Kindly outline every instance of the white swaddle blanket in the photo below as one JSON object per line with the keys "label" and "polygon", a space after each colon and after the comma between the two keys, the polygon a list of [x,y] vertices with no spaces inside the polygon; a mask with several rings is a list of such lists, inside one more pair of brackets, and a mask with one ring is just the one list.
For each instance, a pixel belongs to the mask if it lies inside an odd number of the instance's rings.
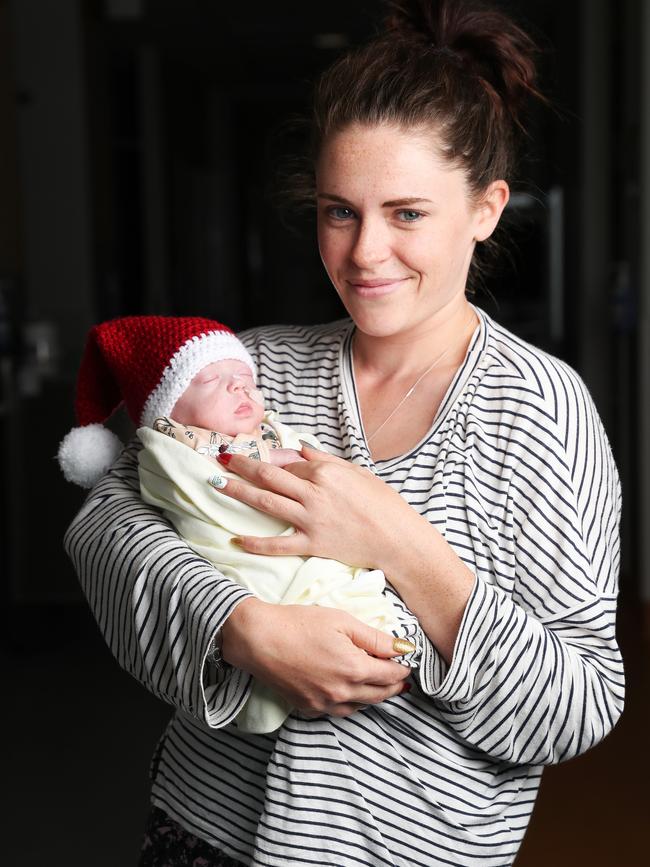
{"label": "white swaddle blanket", "polygon": [[[385,579],[382,571],[349,567],[337,561],[314,557],[256,555],[244,551],[230,541],[233,536],[246,535],[269,536],[292,534],[293,528],[280,520],[224,495],[219,489],[223,477],[231,476],[223,468],[182,443],[149,428],[139,428],[138,435],[144,446],[139,455],[139,472],[142,498],[162,510],[180,535],[197,553],[212,563],[220,572],[248,589],[264,601],[283,604],[315,604],[344,610],[369,625],[390,632],[398,628],[398,615],[392,603],[384,594]],[[290,713],[291,707],[279,694],[254,680],[248,701],[237,718],[237,725],[248,732],[264,733],[276,730]],[[296,432],[279,423],[270,412],[265,420],[276,430],[283,448],[301,448]],[[318,444],[313,437],[300,433],[300,438]]]}

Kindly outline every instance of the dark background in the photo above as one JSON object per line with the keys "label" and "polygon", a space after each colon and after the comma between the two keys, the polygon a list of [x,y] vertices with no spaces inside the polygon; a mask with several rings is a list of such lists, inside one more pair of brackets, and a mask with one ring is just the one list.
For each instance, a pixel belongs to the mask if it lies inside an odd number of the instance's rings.
{"label": "dark background", "polygon": [[[60,439],[73,424],[72,403],[77,366],[87,328],[99,320],[129,313],[189,313],[215,317],[237,328],[279,321],[313,323],[343,315],[320,264],[310,216],[277,212],[271,187],[288,144],[280,134],[284,120],[307,110],[311,82],[340,52],[373,32],[382,10],[377,0],[221,3],[209,0],[0,0],[0,482],[1,658],[11,688],[7,711],[12,834],[0,846],[2,864],[123,865],[134,864],[147,800],[147,761],[170,711],[117,669],[102,644],[60,543],[64,531],[84,495],[64,482],[53,459]],[[650,601],[648,414],[647,299],[650,283],[647,243],[650,130],[644,128],[642,105],[649,104],[643,56],[650,51],[650,16],[642,0],[522,0],[503,4],[537,37],[543,49],[542,82],[556,108],[533,114],[526,159],[508,211],[509,253],[476,302],[515,332],[567,360],[583,375],[599,408],[621,472],[625,500],[620,633],[630,681],[628,709],[616,732],[591,754],[547,772],[538,807],[518,865],[640,865],[641,827],[649,808],[647,797],[648,646],[644,632]]]}

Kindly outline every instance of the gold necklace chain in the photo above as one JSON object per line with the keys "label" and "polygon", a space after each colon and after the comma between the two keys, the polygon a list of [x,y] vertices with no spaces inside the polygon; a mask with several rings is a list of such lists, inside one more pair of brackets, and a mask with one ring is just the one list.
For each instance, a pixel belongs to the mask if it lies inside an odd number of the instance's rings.
{"label": "gold necklace chain", "polygon": [[[370,443],[393,417],[414,392],[419,384],[449,353],[453,347],[454,343],[451,343],[416,380],[390,413],[379,426],[375,429],[371,435],[366,438],[366,442],[369,446]],[[467,329],[467,325],[463,330],[463,336]],[[470,322],[473,317],[473,312],[470,317]]]}

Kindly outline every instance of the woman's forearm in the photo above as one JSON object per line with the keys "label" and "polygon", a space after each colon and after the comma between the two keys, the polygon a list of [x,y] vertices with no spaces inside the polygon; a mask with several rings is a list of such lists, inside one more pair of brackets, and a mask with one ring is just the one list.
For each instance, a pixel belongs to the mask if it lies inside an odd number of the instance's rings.
{"label": "woman's forearm", "polygon": [[456,640],[466,606],[472,592],[476,578],[443,537],[426,519],[414,512],[402,534],[399,548],[393,547],[387,552],[383,567],[388,579],[398,592],[408,607],[418,619],[423,630],[447,663],[451,663]]}
{"label": "woman's forearm", "polygon": [[108,645],[119,663],[155,695],[215,727],[226,724],[237,714],[245,699],[250,678],[235,670],[220,687],[206,689],[203,677],[204,661],[213,633],[249,592],[225,577],[192,551],[157,512],[143,502],[138,491],[137,447],[134,443],[93,491],[66,533],[65,547],[73,562],[89,604]]}
{"label": "woman's forearm", "polygon": [[410,669],[391,660],[399,655],[393,648],[393,636],[370,627],[345,612],[332,608],[304,605],[278,605],[251,598],[242,602],[227,619],[222,628],[222,655],[225,661],[279,691],[294,707],[312,714],[348,715],[364,704],[374,704],[401,693],[404,679],[409,677]]}

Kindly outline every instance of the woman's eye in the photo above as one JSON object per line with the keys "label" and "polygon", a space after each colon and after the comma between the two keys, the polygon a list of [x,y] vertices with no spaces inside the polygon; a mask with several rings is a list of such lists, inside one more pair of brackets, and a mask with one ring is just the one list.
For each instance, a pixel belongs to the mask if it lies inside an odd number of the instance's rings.
{"label": "woman's eye", "polygon": [[398,212],[398,219],[403,222],[415,222],[419,220],[422,216],[422,212],[413,210],[402,210]]}
{"label": "woman's eye", "polygon": [[354,216],[354,212],[349,208],[342,206],[335,206],[327,209],[327,215],[337,220],[346,220],[350,219]]}

